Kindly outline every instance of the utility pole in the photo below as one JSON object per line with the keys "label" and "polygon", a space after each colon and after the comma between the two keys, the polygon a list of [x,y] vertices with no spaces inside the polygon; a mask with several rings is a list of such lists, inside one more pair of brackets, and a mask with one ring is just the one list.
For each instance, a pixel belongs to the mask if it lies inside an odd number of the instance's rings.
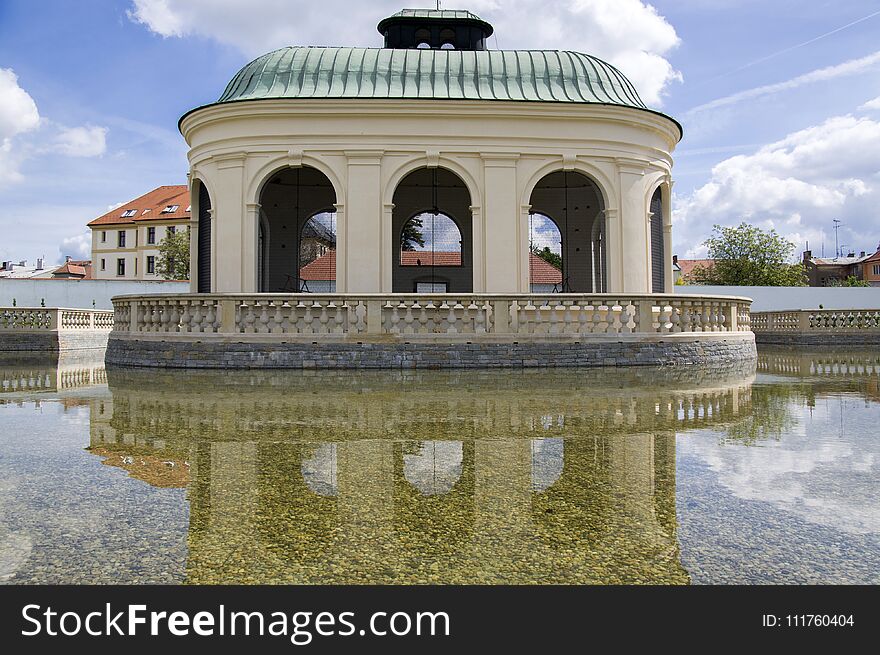
{"label": "utility pole", "polygon": [[840,225],[842,221],[839,219],[833,219],[835,235],[835,245],[836,251],[835,258],[840,258],[840,252],[838,236]]}

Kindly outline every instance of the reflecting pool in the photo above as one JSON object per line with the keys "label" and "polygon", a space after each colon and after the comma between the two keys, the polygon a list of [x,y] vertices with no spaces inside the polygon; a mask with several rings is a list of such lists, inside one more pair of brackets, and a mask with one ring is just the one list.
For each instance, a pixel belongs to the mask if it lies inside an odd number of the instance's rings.
{"label": "reflecting pool", "polygon": [[880,356],[869,350],[811,352],[763,349],[757,361],[730,368],[357,372],[104,370],[102,362],[80,358],[44,361],[0,359],[0,581],[11,583],[777,583],[880,583]]}

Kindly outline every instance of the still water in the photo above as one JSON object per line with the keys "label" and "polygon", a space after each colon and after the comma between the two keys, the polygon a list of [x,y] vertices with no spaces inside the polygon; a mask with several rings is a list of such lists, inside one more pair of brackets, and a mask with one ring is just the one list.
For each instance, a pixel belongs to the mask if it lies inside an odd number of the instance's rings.
{"label": "still water", "polygon": [[728,369],[548,370],[472,372],[209,372],[105,370],[100,362],[65,357],[59,362],[0,360],[0,581],[8,583],[825,583],[880,583],[880,355],[871,350],[823,352],[763,350],[758,362]]}

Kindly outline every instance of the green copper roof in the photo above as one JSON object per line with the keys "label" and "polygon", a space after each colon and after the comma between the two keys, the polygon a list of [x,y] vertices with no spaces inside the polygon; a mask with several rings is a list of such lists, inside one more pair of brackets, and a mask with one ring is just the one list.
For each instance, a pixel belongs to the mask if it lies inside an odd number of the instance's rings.
{"label": "green copper roof", "polygon": [[452,19],[457,20],[466,19],[484,22],[483,19],[469,11],[463,10],[441,10],[419,9],[403,9],[388,17],[389,18],[419,18],[442,19]]}
{"label": "green copper roof", "polygon": [[259,57],[239,70],[217,102],[288,98],[292,99],[369,98],[494,100],[608,104],[647,109],[631,83],[614,67],[590,55],[563,51],[479,51],[416,49],[380,49],[341,47],[286,47]]}

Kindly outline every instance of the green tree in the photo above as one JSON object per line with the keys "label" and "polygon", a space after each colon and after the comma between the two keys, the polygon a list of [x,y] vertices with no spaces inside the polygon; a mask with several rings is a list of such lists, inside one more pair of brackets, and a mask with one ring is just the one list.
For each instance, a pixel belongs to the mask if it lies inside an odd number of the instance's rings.
{"label": "green tree", "polygon": [[172,280],[188,280],[190,276],[190,232],[188,227],[186,230],[178,230],[172,233],[168,232],[158,245],[159,253],[156,263],[156,271],[163,279]]}
{"label": "green tree", "polygon": [[423,223],[421,218],[415,217],[405,223],[401,236],[401,251],[414,251],[417,245],[424,248],[425,243],[424,236],[422,231]]}
{"label": "green tree", "polygon": [[562,256],[553,252],[546,246],[542,249],[541,249],[534,245],[530,247],[534,254],[549,263],[557,269],[561,271],[562,269]]}
{"label": "green tree", "polygon": [[860,279],[853,275],[849,275],[845,280],[835,280],[828,286],[841,287],[870,287],[870,285],[867,281]]}
{"label": "green tree", "polygon": [[708,257],[714,261],[711,266],[696,265],[692,275],[698,284],[733,286],[806,286],[807,280],[805,268],[802,263],[789,263],[796,248],[794,244],[772,230],[766,231],[744,222],[736,227],[713,226],[713,235],[704,243],[708,248]]}

